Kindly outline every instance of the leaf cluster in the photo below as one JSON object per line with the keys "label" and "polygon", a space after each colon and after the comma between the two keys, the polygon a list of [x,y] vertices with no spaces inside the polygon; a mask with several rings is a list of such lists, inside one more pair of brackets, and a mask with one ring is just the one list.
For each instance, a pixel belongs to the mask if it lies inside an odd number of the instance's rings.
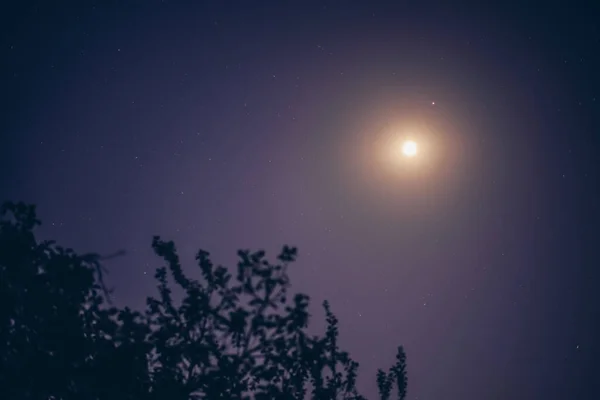
{"label": "leaf cluster", "polygon": [[[208,252],[201,250],[195,255],[199,279],[193,279],[184,272],[174,243],[154,236],[151,247],[163,263],[156,270],[157,294],[147,298],[147,308],[142,312],[116,307],[107,301],[110,297],[103,282],[102,257],[96,254],[79,255],[52,242],[35,240],[34,229],[39,224],[34,207],[20,203],[7,203],[1,208],[0,225],[0,387],[7,388],[5,399],[133,399],[150,400],[167,399],[324,399],[364,399],[356,390],[358,363],[338,347],[338,322],[328,303],[324,302],[327,326],[324,336],[307,334],[309,297],[303,294],[291,294],[288,269],[298,256],[295,248],[284,246],[274,262],[268,261],[263,251],[240,251],[235,273],[222,266],[213,265]],[[390,399],[392,386],[398,386],[398,400],[406,397],[406,356],[400,346],[395,364],[386,374],[380,369],[377,379],[381,399]]]}

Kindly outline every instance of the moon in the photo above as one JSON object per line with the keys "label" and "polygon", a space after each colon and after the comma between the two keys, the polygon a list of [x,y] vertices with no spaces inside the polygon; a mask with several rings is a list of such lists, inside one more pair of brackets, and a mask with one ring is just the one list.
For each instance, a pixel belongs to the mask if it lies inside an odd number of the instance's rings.
{"label": "moon", "polygon": [[409,157],[413,157],[417,155],[418,150],[418,146],[417,143],[411,140],[408,140],[402,143],[402,152],[405,156]]}

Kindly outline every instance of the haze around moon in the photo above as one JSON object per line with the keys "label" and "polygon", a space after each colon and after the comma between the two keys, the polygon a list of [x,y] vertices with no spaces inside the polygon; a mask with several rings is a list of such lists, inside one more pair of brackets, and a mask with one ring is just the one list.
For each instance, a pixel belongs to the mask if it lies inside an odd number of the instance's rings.
{"label": "haze around moon", "polygon": [[411,140],[406,140],[402,145],[402,152],[405,156],[409,157],[413,157],[417,155],[418,151],[418,147],[417,143]]}

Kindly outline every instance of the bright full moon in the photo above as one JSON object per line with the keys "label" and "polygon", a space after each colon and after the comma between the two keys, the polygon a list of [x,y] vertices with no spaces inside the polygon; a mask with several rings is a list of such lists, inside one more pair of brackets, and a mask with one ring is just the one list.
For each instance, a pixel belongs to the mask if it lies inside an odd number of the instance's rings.
{"label": "bright full moon", "polygon": [[402,145],[402,153],[406,156],[410,157],[414,157],[417,153],[418,147],[416,143],[417,142],[412,141],[408,140],[410,141],[405,141]]}

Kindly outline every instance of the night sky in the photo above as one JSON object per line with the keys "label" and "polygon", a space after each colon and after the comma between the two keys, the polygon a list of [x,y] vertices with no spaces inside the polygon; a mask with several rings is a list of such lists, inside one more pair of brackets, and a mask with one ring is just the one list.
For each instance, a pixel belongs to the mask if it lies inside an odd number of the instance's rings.
{"label": "night sky", "polygon": [[[340,321],[341,344],[360,364],[359,390],[374,399],[376,368],[392,365],[397,344],[408,351],[409,399],[544,399],[600,399],[600,279],[598,243],[600,176],[600,12],[568,1],[569,8],[491,7],[487,10],[441,6],[425,2],[362,2],[357,0],[318,2],[211,2],[151,1],[41,2],[36,6],[24,1],[2,10],[0,53],[1,76],[0,199],[35,202],[44,225],[40,233],[78,251],[108,254],[124,248],[126,255],[106,263],[117,304],[141,307],[155,286],[153,271],[161,263],[149,247],[154,233],[175,241],[191,273],[196,274],[192,261],[198,247],[210,251],[216,262],[234,266],[237,248],[266,249],[272,256],[284,243],[299,247],[299,260],[292,269],[293,289],[312,296],[312,331],[322,332],[324,324],[320,303],[327,298]],[[399,141],[409,137],[420,145],[413,159],[396,154]]]}

